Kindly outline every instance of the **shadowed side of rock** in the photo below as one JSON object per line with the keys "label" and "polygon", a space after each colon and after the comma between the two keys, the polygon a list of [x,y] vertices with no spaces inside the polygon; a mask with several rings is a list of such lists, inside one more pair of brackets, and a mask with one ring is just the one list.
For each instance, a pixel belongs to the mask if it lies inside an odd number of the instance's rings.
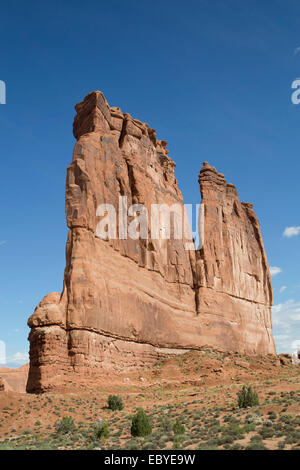
{"label": "shadowed side of rock", "polygon": [[0,379],[0,392],[5,390],[5,384],[3,379],[2,378],[1,376]]}

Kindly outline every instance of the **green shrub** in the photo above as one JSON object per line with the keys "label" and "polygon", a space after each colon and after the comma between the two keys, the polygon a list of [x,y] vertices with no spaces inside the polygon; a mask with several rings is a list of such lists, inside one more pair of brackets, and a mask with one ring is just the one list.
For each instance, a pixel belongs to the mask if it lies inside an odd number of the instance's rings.
{"label": "green shrub", "polygon": [[125,449],[128,450],[140,450],[141,446],[141,443],[135,440],[133,440],[128,442],[127,442],[125,446]]}
{"label": "green shrub", "polygon": [[179,437],[178,436],[177,434],[173,442],[173,449],[176,450],[180,450],[181,446],[181,442]]}
{"label": "green shrub", "polygon": [[243,446],[238,443],[235,443],[231,448],[231,450],[242,450],[243,448]]}
{"label": "green shrub", "polygon": [[232,436],[228,434],[224,434],[218,439],[218,443],[219,445],[230,444],[234,442],[234,440],[233,436]]}
{"label": "green shrub", "polygon": [[175,435],[181,435],[185,433],[185,426],[181,423],[179,419],[177,419],[173,426],[173,431]]}
{"label": "green shrub", "polygon": [[64,416],[61,420],[56,422],[55,425],[56,431],[59,433],[63,434],[67,434],[75,431],[76,429],[76,427],[73,418],[70,416]]}
{"label": "green shrub", "polygon": [[300,439],[300,431],[296,431],[298,430],[294,431],[290,431],[286,436],[285,441],[286,444],[295,444],[299,443]]}
{"label": "green shrub", "polygon": [[100,439],[104,439],[108,438],[109,434],[109,431],[107,423],[101,419],[97,419],[97,420],[94,427],[94,431],[96,438]]}
{"label": "green shrub", "polygon": [[260,435],[261,435],[263,439],[267,439],[273,437],[274,433],[274,431],[268,427],[266,426],[264,426],[258,431]]}
{"label": "green shrub", "polygon": [[256,427],[257,426],[253,423],[246,423],[243,428],[245,433],[252,432],[250,431],[255,431]]}
{"label": "green shrub", "polygon": [[260,434],[256,434],[254,435],[250,438],[251,443],[252,442],[258,442],[256,441],[262,442],[262,436]]}
{"label": "green shrub", "polygon": [[237,438],[242,438],[243,436],[244,430],[245,429],[237,424],[238,423],[233,422],[225,429],[225,433]]}
{"label": "green shrub", "polygon": [[289,414],[285,414],[281,416],[280,415],[279,421],[286,423],[291,423],[292,421],[292,416]]}
{"label": "green shrub", "polygon": [[146,436],[151,434],[152,433],[152,429],[148,418],[143,409],[140,409],[137,413],[133,418],[132,420],[131,431],[131,435],[135,437],[142,436]]}
{"label": "green shrub", "polygon": [[269,411],[268,415],[270,420],[275,420],[277,418],[277,414],[273,411]]}
{"label": "green shrub", "polygon": [[122,410],[124,406],[123,403],[122,398],[116,395],[110,395],[108,399],[108,408],[114,411],[118,410]]}
{"label": "green shrub", "polygon": [[245,387],[247,386],[243,386],[243,388],[239,391],[237,395],[239,408],[246,408],[256,406],[259,404],[259,399],[257,394],[255,390],[253,390],[251,386]]}
{"label": "green shrub", "polygon": [[258,440],[253,440],[255,441],[250,442],[246,448],[246,450],[266,450],[266,448],[263,442]]}

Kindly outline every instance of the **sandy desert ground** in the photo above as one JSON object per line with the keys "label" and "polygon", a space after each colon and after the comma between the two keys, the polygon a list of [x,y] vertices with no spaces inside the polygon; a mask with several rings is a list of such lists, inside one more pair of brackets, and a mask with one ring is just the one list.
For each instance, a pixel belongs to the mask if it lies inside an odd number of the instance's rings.
{"label": "sandy desert ground", "polygon": [[[58,391],[35,395],[9,390],[0,392],[0,449],[192,449],[300,449],[300,368],[279,357],[251,357],[205,350],[192,351],[180,356],[167,358],[153,366],[118,375],[108,374],[83,380],[77,377],[75,382]],[[132,416],[140,406],[144,409],[152,424],[152,434],[142,438],[133,438],[130,433]],[[243,384],[252,385],[258,393],[260,404],[254,408],[239,409],[237,405],[237,394]],[[24,389],[24,377],[27,372],[27,366],[23,366],[19,371],[1,371],[11,388]],[[71,416],[77,429],[65,434],[57,432],[55,426],[65,416]],[[106,439],[95,438],[94,424],[98,418],[106,420],[110,436]],[[106,405],[109,394],[116,394],[122,398],[125,407],[120,411],[110,411]],[[174,435],[173,424],[177,419],[185,426],[184,434]],[[16,377],[19,372],[19,384]]]}

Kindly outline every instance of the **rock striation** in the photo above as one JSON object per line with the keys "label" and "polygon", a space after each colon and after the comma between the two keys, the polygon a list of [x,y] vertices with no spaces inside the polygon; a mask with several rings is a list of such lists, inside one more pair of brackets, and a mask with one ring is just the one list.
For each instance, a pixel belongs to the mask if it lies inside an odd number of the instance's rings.
{"label": "rock striation", "polygon": [[[66,249],[66,264],[62,294],[50,293],[42,300],[29,320],[30,364],[27,392],[39,392],[54,388],[80,374],[94,374],[111,369],[120,370],[152,363],[161,355],[208,347],[229,351],[262,354],[275,354],[271,321],[272,287],[268,264],[263,245],[259,225],[251,204],[240,203],[235,186],[226,183],[225,178],[205,162],[199,177],[202,200],[200,210],[200,230],[202,245],[198,250],[189,249],[194,245],[191,231],[187,230],[181,238],[174,237],[175,215],[169,228],[164,213],[157,213],[162,231],[170,229],[170,237],[153,237],[153,221],[150,215],[154,204],[183,208],[184,204],[174,173],[175,164],[168,155],[167,142],[157,139],[155,130],[117,108],[109,106],[103,94],[99,91],[88,94],[82,103],[77,104],[73,128],[76,141],[72,162],[67,171],[66,194],[66,214],[69,231]],[[116,234],[110,230],[106,239],[99,235],[99,223],[110,211],[98,211],[106,203],[115,208]],[[125,225],[135,221],[138,215],[149,221],[143,237],[126,237],[127,230]],[[124,203],[130,207],[128,221],[124,222]]]}
{"label": "rock striation", "polygon": [[198,318],[202,325],[206,325],[206,331],[211,337],[209,342],[217,348],[221,346],[225,350],[235,349],[246,352],[275,353],[272,331],[271,307],[273,303],[273,291],[269,268],[258,221],[251,203],[240,202],[235,186],[226,182],[223,175],[218,172],[206,162],[200,172],[199,179],[204,215],[202,219],[203,225],[203,248],[197,252],[196,294]]}

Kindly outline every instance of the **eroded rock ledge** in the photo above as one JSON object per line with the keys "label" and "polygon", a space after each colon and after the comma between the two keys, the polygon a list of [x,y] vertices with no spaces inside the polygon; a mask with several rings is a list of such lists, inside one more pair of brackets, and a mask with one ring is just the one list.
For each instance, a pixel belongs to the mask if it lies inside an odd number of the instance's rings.
{"label": "eroded rock ledge", "polygon": [[38,392],[53,388],[76,374],[94,374],[110,368],[118,370],[149,364],[165,353],[179,353],[183,350],[210,347],[220,350],[260,354],[275,354],[271,320],[272,288],[268,264],[263,245],[258,221],[251,204],[241,203],[234,185],[227,184],[223,176],[205,162],[199,176],[204,222],[202,228],[203,246],[197,251],[186,251],[186,243],[193,243],[191,236],[178,240],[152,240],[150,236],[144,240],[121,239],[100,240],[96,235],[97,207],[107,202],[118,208],[120,196],[126,196],[129,204],[144,204],[150,214],[152,204],[184,204],[174,173],[175,164],[168,155],[167,142],[156,139],[156,131],[115,107],[110,107],[101,92],[91,92],[76,108],[77,114],[74,120],[74,135],[77,140],[74,150],[73,160],[67,171],[66,196],[66,213],[69,232],[66,250],[66,263],[63,292],[48,294],[38,306],[28,322],[30,329],[30,368],[27,391]]}

